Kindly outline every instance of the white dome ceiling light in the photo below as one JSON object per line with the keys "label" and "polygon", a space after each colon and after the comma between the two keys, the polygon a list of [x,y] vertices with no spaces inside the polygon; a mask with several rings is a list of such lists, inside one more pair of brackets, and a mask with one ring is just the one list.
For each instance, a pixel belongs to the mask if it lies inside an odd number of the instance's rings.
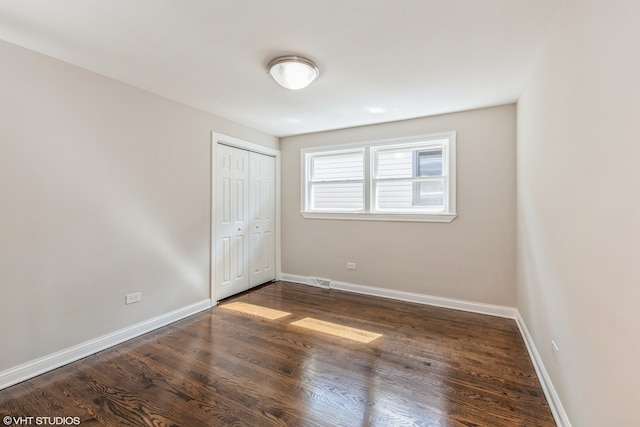
{"label": "white dome ceiling light", "polygon": [[319,71],[316,65],[311,61],[305,58],[298,56],[282,56],[272,60],[267,67],[268,72],[277,83],[283,87],[293,90],[299,90],[311,84],[319,75]]}

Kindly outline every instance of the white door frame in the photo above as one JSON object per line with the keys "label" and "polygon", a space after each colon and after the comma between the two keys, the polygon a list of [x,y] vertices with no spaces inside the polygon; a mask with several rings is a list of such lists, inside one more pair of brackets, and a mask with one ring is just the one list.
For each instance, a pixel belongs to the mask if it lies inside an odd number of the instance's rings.
{"label": "white door frame", "polygon": [[210,243],[210,297],[213,305],[217,304],[215,276],[215,259],[214,261],[216,239],[215,204],[216,196],[214,192],[216,187],[215,176],[216,178],[217,152],[218,144],[226,145],[274,157],[275,159],[275,221],[274,226],[275,248],[275,274],[276,280],[281,280],[281,217],[280,213],[281,199],[281,151],[216,132],[212,132],[211,155],[211,189],[210,193],[211,201],[211,217],[210,228],[211,232]]}

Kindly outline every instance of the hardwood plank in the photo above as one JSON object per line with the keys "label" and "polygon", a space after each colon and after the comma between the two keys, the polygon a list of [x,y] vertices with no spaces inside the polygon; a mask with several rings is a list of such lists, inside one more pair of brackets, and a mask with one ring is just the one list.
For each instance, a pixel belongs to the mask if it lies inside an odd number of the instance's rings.
{"label": "hardwood plank", "polygon": [[[554,426],[553,419],[514,321],[475,314],[281,282],[276,282],[226,300],[292,313],[273,320],[221,308],[198,314],[0,392],[0,416],[78,416],[82,425],[241,426]],[[308,317],[350,328],[380,333],[380,337],[367,344],[291,325]]]}

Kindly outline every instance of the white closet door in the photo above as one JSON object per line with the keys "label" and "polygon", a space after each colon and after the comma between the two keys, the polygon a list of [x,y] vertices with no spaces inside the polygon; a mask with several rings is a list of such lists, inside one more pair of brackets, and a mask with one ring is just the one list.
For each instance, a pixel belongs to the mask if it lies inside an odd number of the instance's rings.
{"label": "white closet door", "polygon": [[275,250],[274,227],[275,201],[275,158],[253,152],[249,152],[250,178],[249,204],[250,218],[250,245],[249,249],[250,281],[250,287],[262,284],[275,279]]}
{"label": "white closet door", "polygon": [[248,289],[250,284],[249,277],[249,198],[249,152],[219,144],[217,148],[217,160],[215,187],[215,203],[216,241],[214,245],[215,251],[215,267],[216,299],[219,300]]}
{"label": "white closet door", "polygon": [[250,151],[217,144],[215,187],[215,232],[214,257],[215,299],[219,300],[275,279],[275,239],[274,235],[275,211],[275,158]]}

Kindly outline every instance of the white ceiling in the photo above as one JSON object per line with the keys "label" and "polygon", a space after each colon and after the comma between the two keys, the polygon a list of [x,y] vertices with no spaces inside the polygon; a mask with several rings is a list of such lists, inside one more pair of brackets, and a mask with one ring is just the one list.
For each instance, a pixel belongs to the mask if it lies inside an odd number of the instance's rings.
{"label": "white ceiling", "polygon": [[[0,38],[276,136],[285,136],[444,113],[516,102],[561,0],[118,0],[0,0]],[[273,57],[292,53],[313,59],[320,69],[320,78],[307,88],[296,92],[280,88],[266,73],[265,66]]]}

